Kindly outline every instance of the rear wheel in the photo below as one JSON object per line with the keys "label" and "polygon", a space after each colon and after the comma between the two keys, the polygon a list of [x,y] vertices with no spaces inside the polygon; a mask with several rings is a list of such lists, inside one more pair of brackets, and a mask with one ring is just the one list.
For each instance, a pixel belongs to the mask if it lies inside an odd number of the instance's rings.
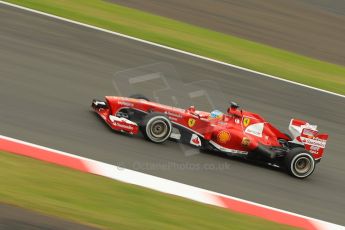
{"label": "rear wheel", "polygon": [[311,175],[313,172],[315,168],[315,161],[312,155],[307,151],[303,148],[293,148],[286,156],[285,162],[287,171],[290,175],[302,179],[307,177]]}
{"label": "rear wheel", "polygon": [[172,131],[172,126],[170,121],[164,114],[158,113],[153,112],[146,115],[143,120],[140,126],[140,129],[146,139],[152,142],[157,143],[162,143],[166,141],[169,138]]}
{"label": "rear wheel", "polygon": [[141,94],[132,94],[134,95],[130,95],[129,98],[138,99],[142,99],[148,101],[150,101],[147,97]]}

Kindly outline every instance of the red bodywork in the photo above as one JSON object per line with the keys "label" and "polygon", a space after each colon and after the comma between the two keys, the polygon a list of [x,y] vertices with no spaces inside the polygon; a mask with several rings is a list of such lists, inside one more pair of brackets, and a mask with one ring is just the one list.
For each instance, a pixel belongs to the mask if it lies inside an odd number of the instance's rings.
{"label": "red bodywork", "polygon": [[[272,147],[282,147],[280,140],[293,141],[290,137],[280,131],[257,114],[234,108],[229,108],[227,112],[220,117],[216,118],[210,118],[210,113],[196,110],[193,106],[184,109],[168,106],[153,102],[148,101],[141,99],[136,99],[124,97],[110,96],[105,96],[107,107],[95,110],[106,122],[112,129],[136,135],[139,131],[138,126],[140,125],[125,118],[119,118],[118,113],[125,109],[130,109],[144,113],[157,112],[165,114],[170,120],[174,126],[184,128],[192,133],[189,144],[200,147],[202,141],[206,141],[218,150],[223,152],[247,155],[250,152],[255,150],[260,145]],[[320,158],[322,153],[316,156]]]}

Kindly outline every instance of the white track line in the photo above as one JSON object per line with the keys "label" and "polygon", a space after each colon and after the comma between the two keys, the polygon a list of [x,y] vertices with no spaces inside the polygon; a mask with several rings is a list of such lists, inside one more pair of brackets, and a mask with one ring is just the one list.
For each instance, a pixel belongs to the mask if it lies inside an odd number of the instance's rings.
{"label": "white track line", "polygon": [[253,73],[263,76],[282,81],[304,87],[340,97],[345,98],[345,95],[340,94],[307,85],[278,77],[253,70],[235,65],[220,61],[210,58],[195,54],[181,50],[170,47],[145,40],[137,38],[120,33],[101,28],[72,20],[61,17],[54,15],[35,10],[25,7],[10,3],[0,0],[0,3],[6,5],[38,14],[42,15],[67,22],[75,24],[81,26],[93,29],[114,35],[126,38],[144,43],[154,46],[162,48],[173,51],[187,55],[205,60],[223,65],[234,68]]}

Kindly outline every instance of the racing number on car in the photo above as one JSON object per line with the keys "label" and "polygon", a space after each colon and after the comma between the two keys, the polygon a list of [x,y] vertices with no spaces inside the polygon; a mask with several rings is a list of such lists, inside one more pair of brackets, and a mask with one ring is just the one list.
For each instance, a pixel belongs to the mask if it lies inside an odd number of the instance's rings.
{"label": "racing number on car", "polygon": [[188,122],[188,126],[191,127],[193,127],[195,125],[196,121],[195,119],[191,118],[189,118]]}
{"label": "racing number on car", "polygon": [[250,123],[250,118],[245,118],[244,117],[243,122],[244,127],[247,127]]}

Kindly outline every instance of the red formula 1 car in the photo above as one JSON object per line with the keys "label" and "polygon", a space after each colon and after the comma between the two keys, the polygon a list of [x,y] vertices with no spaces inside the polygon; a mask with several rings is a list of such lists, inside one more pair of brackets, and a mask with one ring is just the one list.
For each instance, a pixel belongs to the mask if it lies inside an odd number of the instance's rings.
{"label": "red formula 1 car", "polygon": [[259,161],[286,169],[289,174],[298,178],[305,178],[312,174],[315,168],[315,164],[322,158],[328,135],[318,133],[315,126],[300,120],[292,119],[289,126],[292,137],[281,132],[271,124],[263,119],[260,115],[240,109],[236,103],[232,103],[225,114],[217,110],[210,112],[197,111],[193,106],[182,109],[151,102],[142,95],[135,95],[128,97],[106,96],[104,101],[98,100],[93,100],[92,107],[99,115],[112,129],[134,135],[141,132],[146,139],[155,143],[162,143],[170,138],[182,143],[198,147],[204,150],[219,151],[231,156],[239,156],[250,160]]}

